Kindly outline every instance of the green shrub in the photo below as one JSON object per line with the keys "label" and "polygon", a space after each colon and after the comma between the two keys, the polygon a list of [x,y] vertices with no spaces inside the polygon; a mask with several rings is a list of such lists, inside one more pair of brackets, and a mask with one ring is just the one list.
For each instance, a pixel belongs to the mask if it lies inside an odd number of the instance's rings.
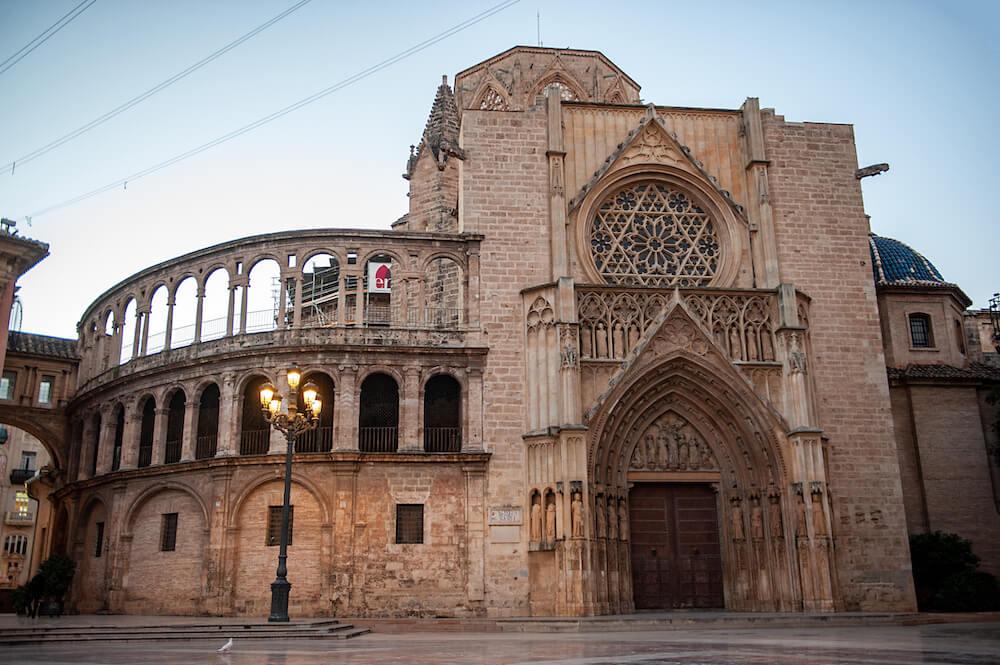
{"label": "green shrub", "polygon": [[986,611],[1000,608],[1000,587],[995,577],[985,572],[976,570],[980,560],[972,551],[971,542],[957,535],[936,531],[932,533],[910,536],[911,558],[918,605],[921,611],[961,612],[966,611]]}

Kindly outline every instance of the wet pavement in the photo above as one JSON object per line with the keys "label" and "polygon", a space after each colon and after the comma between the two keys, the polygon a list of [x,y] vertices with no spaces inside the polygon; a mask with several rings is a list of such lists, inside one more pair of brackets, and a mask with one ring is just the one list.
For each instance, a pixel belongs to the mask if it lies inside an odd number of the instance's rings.
{"label": "wet pavement", "polygon": [[918,663],[961,665],[997,665],[1000,661],[1000,622],[900,626],[777,628],[751,628],[735,630],[686,630],[565,634],[485,633],[450,633],[372,634],[346,641],[319,640],[235,639],[232,651],[224,656],[214,652],[226,639],[190,641],[54,644],[0,648],[0,663],[120,665],[128,664],[293,665],[347,664],[356,665],[609,665],[624,663],[640,665],[850,665],[900,665]]}

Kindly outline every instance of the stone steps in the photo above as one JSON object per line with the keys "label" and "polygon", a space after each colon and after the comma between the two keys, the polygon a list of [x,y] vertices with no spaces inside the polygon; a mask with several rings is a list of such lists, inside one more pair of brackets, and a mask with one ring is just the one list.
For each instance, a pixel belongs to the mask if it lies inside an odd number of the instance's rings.
{"label": "stone steps", "polygon": [[281,624],[254,621],[244,622],[205,622],[134,625],[106,625],[95,624],[43,625],[21,626],[0,629],[0,644],[5,646],[67,642],[113,642],[210,639],[225,640],[231,637],[235,639],[350,639],[370,632],[369,628],[361,628],[334,620],[322,620]]}

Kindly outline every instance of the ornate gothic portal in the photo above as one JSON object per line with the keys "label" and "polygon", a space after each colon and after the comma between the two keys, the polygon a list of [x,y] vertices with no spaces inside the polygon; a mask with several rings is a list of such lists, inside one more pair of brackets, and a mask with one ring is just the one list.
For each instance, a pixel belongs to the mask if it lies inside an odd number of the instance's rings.
{"label": "ornate gothic portal", "polygon": [[832,558],[827,499],[823,483],[792,483],[786,457],[792,453],[781,418],[757,398],[747,383],[679,300],[667,309],[629,357],[590,413],[589,473],[592,491],[588,507],[591,514],[594,609],[600,613],[628,612],[636,608],[719,607],[745,611],[781,611],[832,609],[834,593],[830,564]]}

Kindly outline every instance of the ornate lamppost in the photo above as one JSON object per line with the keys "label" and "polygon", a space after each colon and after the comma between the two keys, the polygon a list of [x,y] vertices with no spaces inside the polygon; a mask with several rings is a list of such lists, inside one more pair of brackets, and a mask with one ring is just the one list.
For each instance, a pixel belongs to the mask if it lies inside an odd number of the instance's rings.
{"label": "ornate lamppost", "polygon": [[302,387],[301,394],[304,413],[298,410],[299,385],[302,371],[295,367],[287,371],[287,381],[290,392],[286,413],[281,413],[282,397],[269,382],[260,388],[260,401],[266,422],[277,430],[285,434],[287,443],[285,462],[284,489],[279,552],[275,581],[271,585],[271,609],[268,622],[289,622],[288,604],[291,585],[287,580],[287,548],[289,537],[290,498],[292,459],[296,437],[300,434],[317,427],[322,407],[317,388],[311,381]]}

